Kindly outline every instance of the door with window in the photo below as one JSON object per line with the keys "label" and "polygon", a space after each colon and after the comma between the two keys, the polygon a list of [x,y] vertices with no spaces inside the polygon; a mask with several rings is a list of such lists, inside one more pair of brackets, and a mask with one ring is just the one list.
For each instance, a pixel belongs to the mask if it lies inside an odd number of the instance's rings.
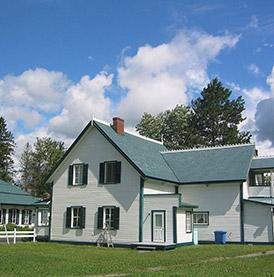
{"label": "door with window", "polygon": [[152,241],[155,242],[165,242],[165,211],[152,211]]}

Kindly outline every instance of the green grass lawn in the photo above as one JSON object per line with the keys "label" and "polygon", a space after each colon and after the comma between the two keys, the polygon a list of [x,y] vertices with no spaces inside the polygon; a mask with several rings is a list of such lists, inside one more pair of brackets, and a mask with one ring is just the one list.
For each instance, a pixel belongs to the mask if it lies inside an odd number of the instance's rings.
{"label": "green grass lawn", "polygon": [[274,250],[274,246],[264,245],[259,246],[239,245],[205,245],[182,247],[175,250],[144,252],[128,249],[118,249],[97,248],[94,246],[47,243],[21,243],[14,245],[1,244],[0,271],[0,276],[80,276],[114,274],[132,274],[137,276],[146,275],[165,276],[169,275],[188,276],[217,276],[221,275],[230,276],[237,276],[241,275],[250,276],[274,276],[274,255],[263,256],[248,258],[239,258],[238,256],[263,251]]}

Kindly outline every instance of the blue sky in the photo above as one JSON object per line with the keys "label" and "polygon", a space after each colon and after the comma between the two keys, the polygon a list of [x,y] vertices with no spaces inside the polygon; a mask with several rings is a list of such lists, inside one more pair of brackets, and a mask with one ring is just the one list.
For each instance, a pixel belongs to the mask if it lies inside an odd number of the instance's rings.
{"label": "blue sky", "polygon": [[273,148],[274,132],[268,129],[274,117],[271,107],[274,93],[274,52],[274,1],[87,1],[82,0],[76,1],[26,0],[24,1],[0,1],[0,112],[7,120],[9,127],[15,134],[19,153],[25,141],[33,141],[36,136],[50,136],[70,142],[93,115],[108,121],[115,115],[124,117],[129,128],[133,128],[143,112],[156,113],[180,103],[187,104],[193,97],[197,97],[202,87],[213,77],[218,76],[224,84],[232,89],[234,96],[243,95],[246,101],[248,119],[242,127],[252,130],[254,139],[265,154]]}

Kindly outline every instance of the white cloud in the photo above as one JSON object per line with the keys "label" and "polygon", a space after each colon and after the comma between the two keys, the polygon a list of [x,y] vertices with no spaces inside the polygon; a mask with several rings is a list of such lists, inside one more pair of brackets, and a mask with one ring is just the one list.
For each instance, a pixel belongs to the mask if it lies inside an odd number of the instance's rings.
{"label": "white cloud", "polygon": [[259,21],[257,17],[258,16],[252,15],[249,23],[247,27],[250,28],[254,29],[258,29],[259,27]]}
{"label": "white cloud", "polygon": [[32,128],[42,123],[43,113],[48,113],[57,112],[61,105],[63,94],[69,84],[69,82],[62,72],[49,71],[45,69],[38,68],[34,70],[28,70],[17,76],[9,75],[0,80],[0,95],[1,101],[0,112],[5,117],[12,128],[15,128],[17,123],[21,120],[27,128]]}
{"label": "white cloud", "polygon": [[118,69],[118,77],[119,85],[127,91],[127,95],[122,99],[118,107],[118,114],[124,117],[130,125],[134,125],[144,112],[149,112],[154,114],[173,107],[179,103],[187,103],[189,96],[186,91],[197,88],[200,89],[208,83],[207,68],[208,63],[215,59],[222,49],[234,47],[239,40],[239,36],[226,35],[220,36],[213,36],[206,33],[198,32],[190,32],[184,31],[179,33],[170,42],[155,46],[146,45],[139,48],[136,55],[132,57],[125,56],[122,64]]}
{"label": "white cloud", "polygon": [[105,91],[112,83],[113,75],[105,72],[101,72],[92,79],[88,76],[83,76],[79,83],[70,87],[66,93],[61,113],[51,119],[49,123],[49,132],[64,135],[70,138],[74,138],[87,123],[91,119],[93,115],[99,118],[110,121],[111,115],[111,100],[105,96]]}
{"label": "white cloud", "polygon": [[243,89],[243,94],[246,101],[246,108],[245,115],[247,118],[247,122],[243,125],[243,129],[250,130],[253,135],[253,139],[256,143],[256,145],[259,150],[259,154],[267,155],[274,152],[274,131],[272,127],[274,119],[274,112],[273,108],[274,104],[274,66],[271,73],[267,78],[266,82],[270,86],[270,90],[264,90],[261,88],[256,87],[249,89]]}
{"label": "white cloud", "polygon": [[249,72],[255,75],[259,75],[261,72],[258,66],[254,64],[250,64],[247,68]]}

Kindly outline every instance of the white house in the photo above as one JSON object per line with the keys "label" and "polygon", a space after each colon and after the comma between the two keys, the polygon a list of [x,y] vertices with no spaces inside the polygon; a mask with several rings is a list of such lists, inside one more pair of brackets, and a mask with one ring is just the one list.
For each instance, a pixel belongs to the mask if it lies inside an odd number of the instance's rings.
{"label": "white house", "polygon": [[17,186],[11,184],[0,180],[0,226],[11,224],[15,226],[25,227],[36,228],[38,238],[42,238],[46,239],[48,237],[49,223],[49,203],[41,200],[32,196],[28,193],[24,191]]}
{"label": "white house", "polygon": [[[53,189],[51,205],[50,241],[59,241],[96,243],[106,227],[110,230],[114,244],[131,246],[146,245],[161,248],[173,248],[180,245],[191,244],[193,240],[193,228],[198,230],[199,241],[214,241],[214,230],[227,230],[228,242],[273,242],[273,193],[273,179],[257,183],[249,180],[259,180],[256,172],[268,176],[274,168],[274,159],[266,159],[254,158],[256,147],[252,144],[236,145],[211,148],[192,149],[179,151],[169,151],[159,142],[124,130],[124,120],[114,117],[112,125],[96,120],[90,122],[67,151],[63,158],[51,174],[48,181],[53,183]],[[265,187],[268,193],[263,194],[263,199],[253,197],[260,196]]]}

